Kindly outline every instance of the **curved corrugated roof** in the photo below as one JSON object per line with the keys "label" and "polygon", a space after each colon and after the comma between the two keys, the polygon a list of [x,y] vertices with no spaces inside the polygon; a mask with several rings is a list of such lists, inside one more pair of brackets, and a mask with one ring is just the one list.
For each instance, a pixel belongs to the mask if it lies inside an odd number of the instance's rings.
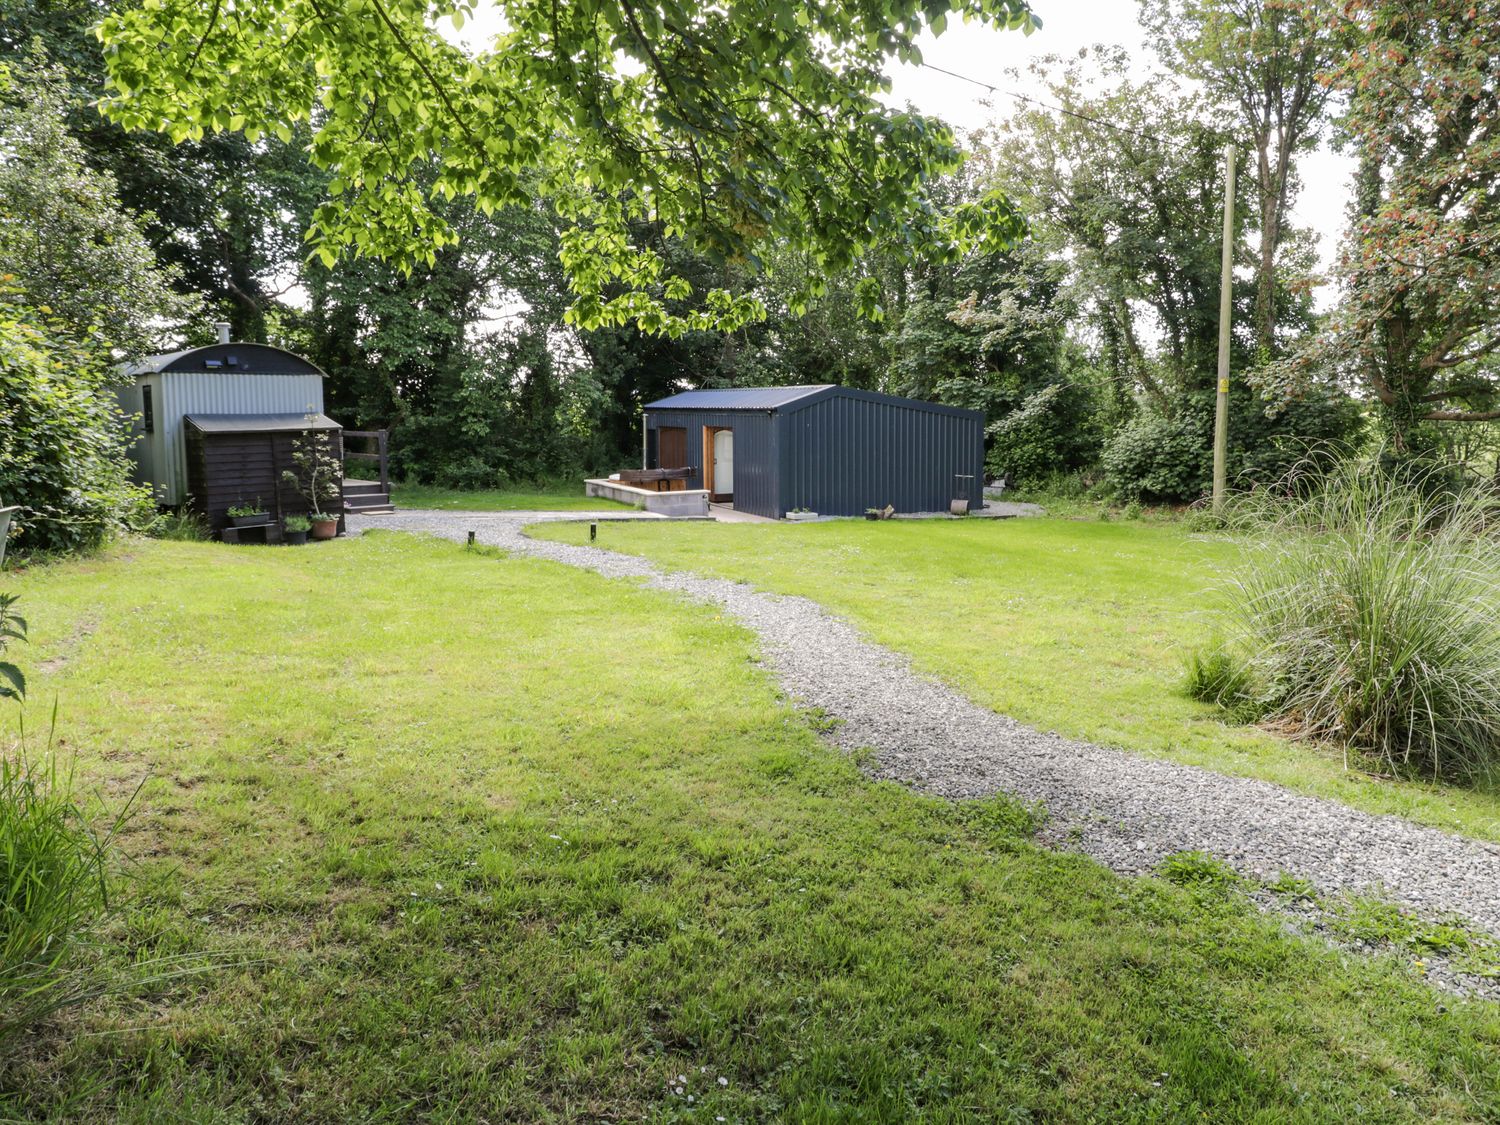
{"label": "curved corrugated roof", "polygon": [[122,368],[123,375],[134,377],[168,371],[215,371],[227,374],[326,374],[308,359],[280,347],[261,343],[239,342],[226,344],[218,343],[145,357]]}
{"label": "curved corrugated roof", "polygon": [[760,410],[774,409],[835,388],[833,384],[814,385],[704,389],[686,391],[649,404],[644,408],[648,410],[669,409]]}

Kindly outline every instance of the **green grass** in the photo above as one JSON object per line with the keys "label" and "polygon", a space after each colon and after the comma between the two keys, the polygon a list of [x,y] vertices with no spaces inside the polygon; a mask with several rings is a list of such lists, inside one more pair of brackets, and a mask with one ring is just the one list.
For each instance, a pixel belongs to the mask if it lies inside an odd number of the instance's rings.
{"label": "green grass", "polygon": [[459,490],[409,483],[392,485],[392,502],[398,508],[473,511],[542,510],[630,510],[631,506],[610,500],[584,496],[582,480],[500,489],[480,490]]}
{"label": "green grass", "polygon": [[1349,959],[1292,937],[1210,881],[1120,880],[1088,861],[1034,847],[1018,809],[999,800],[954,805],[867,780],[780,701],[748,634],[695,605],[588,573],[385,533],[296,550],[153,542],[12,578],[32,618],[37,699],[57,694],[82,783],[110,798],[149,775],[123,842],[135,876],[114,936],[118,960],[204,951],[231,966],[83,1008],[0,1070],[0,1115],[78,1121],[657,1121],[956,1122],[1022,1120],[1482,1120],[1500,1114],[1500,1010],[1436,994],[1391,960]]}
{"label": "green grass", "polygon": [[[1225,722],[1220,710],[1187,697],[1184,657],[1215,635],[1221,622],[1218,582],[1240,555],[1238,546],[1225,535],[1194,535],[1180,524],[1032,518],[1006,521],[842,521],[808,525],[612,524],[599,528],[600,546],[647,556],[665,566],[750,582],[759,588],[809,597],[852,621],[872,639],[909,655],[918,669],[943,678],[983,705],[1043,729],[1240,775],[1261,777],[1303,792],[1336,798],[1369,811],[1395,814],[1489,840],[1500,841],[1500,795],[1492,790],[1386,780],[1346,767],[1342,754]],[[531,534],[576,543],[587,529],[554,524]]]}

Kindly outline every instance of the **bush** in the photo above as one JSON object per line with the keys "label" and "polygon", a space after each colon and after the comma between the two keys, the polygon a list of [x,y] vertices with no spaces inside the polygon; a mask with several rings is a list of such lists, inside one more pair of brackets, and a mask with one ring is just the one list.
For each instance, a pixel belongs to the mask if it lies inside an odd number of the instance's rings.
{"label": "bush", "polygon": [[[1206,391],[1184,396],[1177,413],[1169,416],[1151,408],[1143,411],[1113,434],[1104,447],[1101,459],[1107,480],[1120,500],[1154,503],[1186,503],[1198,499],[1211,489],[1213,465],[1212,444],[1216,395]],[[1310,450],[1343,445],[1354,436],[1362,422],[1349,397],[1329,391],[1315,391],[1269,416],[1263,399],[1238,382],[1231,397],[1227,474],[1232,487],[1244,489],[1271,484],[1287,476],[1307,458]]]}
{"label": "bush", "polygon": [[1259,716],[1260,710],[1255,701],[1252,675],[1246,663],[1220,640],[1189,654],[1186,660],[1185,689],[1189,697],[1219,706],[1241,721],[1250,721]]}
{"label": "bush", "polygon": [[1107,478],[1121,498],[1151,502],[1191,500],[1201,495],[1212,474],[1212,455],[1197,420],[1192,417],[1172,418],[1146,411],[1133,419],[1114,434],[1104,448],[1101,460]]}
{"label": "bush", "polygon": [[[1232,643],[1247,670],[1233,694],[1310,737],[1333,740],[1380,755],[1394,770],[1468,781],[1489,774],[1500,761],[1500,507],[1494,492],[1435,482],[1432,471],[1394,470],[1377,459],[1346,460],[1310,484],[1298,476],[1288,488],[1241,501],[1239,519],[1256,514],[1259,528],[1232,588]],[[1206,669],[1200,678],[1204,686],[1229,683],[1229,671]]]}
{"label": "bush", "polygon": [[993,477],[1004,477],[1014,487],[1033,488],[1053,476],[1076,469],[1091,462],[1098,452],[1098,440],[1091,422],[1092,408],[1086,389],[1070,383],[1054,383],[1026,397],[1021,405],[988,427],[991,448],[986,460],[986,472]]}
{"label": "bush", "polygon": [[145,528],[155,516],[150,492],[130,482],[125,443],[126,429],[107,382],[112,371],[109,360],[88,347],[73,344],[28,320],[28,312],[0,288],[0,499],[22,506],[12,525],[12,547],[28,551],[66,551],[92,548],[120,530]]}
{"label": "bush", "polygon": [[500,469],[483,458],[471,454],[442,465],[432,476],[433,483],[438,487],[465,491],[504,488],[509,482],[507,475]]}
{"label": "bush", "polygon": [[153,538],[165,540],[188,541],[205,541],[211,539],[211,530],[202,516],[184,507],[178,510],[161,512],[145,529],[146,534]]}

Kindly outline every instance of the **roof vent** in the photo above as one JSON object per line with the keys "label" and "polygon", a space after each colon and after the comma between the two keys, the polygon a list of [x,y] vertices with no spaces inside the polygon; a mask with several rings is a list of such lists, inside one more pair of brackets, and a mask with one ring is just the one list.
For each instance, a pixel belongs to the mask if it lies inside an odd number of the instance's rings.
{"label": "roof vent", "polygon": [[218,344],[226,344],[230,343],[230,334],[231,326],[229,322],[221,321],[214,323],[217,333]]}

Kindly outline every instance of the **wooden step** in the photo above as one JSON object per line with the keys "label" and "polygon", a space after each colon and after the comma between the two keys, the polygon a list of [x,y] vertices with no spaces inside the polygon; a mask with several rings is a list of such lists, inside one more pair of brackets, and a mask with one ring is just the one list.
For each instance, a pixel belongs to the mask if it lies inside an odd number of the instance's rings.
{"label": "wooden step", "polygon": [[387,493],[377,491],[367,492],[345,493],[344,506],[346,511],[361,513],[382,512],[393,512],[394,508]]}
{"label": "wooden step", "polygon": [[346,479],[343,484],[343,490],[346,497],[357,495],[386,495],[379,481],[371,481]]}

